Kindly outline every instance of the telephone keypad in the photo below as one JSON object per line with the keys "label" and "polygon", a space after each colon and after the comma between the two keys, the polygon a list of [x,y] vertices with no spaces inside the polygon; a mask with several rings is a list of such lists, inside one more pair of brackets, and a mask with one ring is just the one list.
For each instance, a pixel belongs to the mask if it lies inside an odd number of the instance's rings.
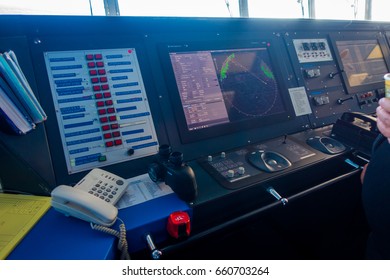
{"label": "telephone keypad", "polygon": [[85,178],[75,185],[76,189],[77,188],[83,189],[89,193],[113,205],[117,202],[127,189],[127,186],[124,179],[101,169],[95,168],[89,174],[88,179]]}

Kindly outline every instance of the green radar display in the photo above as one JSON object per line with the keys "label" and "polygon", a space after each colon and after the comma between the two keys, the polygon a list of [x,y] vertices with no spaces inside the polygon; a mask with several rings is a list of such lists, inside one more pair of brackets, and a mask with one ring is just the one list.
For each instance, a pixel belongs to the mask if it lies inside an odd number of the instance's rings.
{"label": "green radar display", "polygon": [[268,49],[262,48],[256,49],[245,49],[214,52],[212,54],[214,65],[217,70],[218,78],[230,121],[247,119],[248,118],[259,117],[267,115],[277,114],[285,110],[283,103],[280,97],[279,89],[267,50]]}

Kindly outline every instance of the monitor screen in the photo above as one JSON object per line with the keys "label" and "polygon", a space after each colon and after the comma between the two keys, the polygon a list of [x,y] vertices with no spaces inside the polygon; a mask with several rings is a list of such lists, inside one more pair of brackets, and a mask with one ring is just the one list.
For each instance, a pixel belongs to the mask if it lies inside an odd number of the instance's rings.
{"label": "monitor screen", "polygon": [[251,46],[237,47],[203,48],[187,45],[176,45],[168,47],[169,63],[174,77],[171,90],[180,110],[176,110],[179,129],[182,139],[186,142],[233,132],[239,130],[257,127],[268,123],[286,119],[290,117],[285,101],[282,96],[278,75],[273,64],[270,53],[271,43],[263,42]]}
{"label": "monitor screen", "polygon": [[383,81],[383,77],[388,71],[388,69],[380,45],[376,39],[370,39],[368,40],[354,40],[336,41],[336,46],[343,67],[342,69],[345,73],[349,87],[355,87],[373,84]]}

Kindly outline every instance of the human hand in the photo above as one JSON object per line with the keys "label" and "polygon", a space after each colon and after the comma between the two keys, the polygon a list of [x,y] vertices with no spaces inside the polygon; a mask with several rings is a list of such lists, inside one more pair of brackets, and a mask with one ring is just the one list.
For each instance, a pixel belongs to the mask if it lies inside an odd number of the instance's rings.
{"label": "human hand", "polygon": [[379,130],[383,135],[384,136],[389,139],[390,137],[390,98],[381,98],[379,101],[379,105],[376,110],[377,118],[377,126]]}

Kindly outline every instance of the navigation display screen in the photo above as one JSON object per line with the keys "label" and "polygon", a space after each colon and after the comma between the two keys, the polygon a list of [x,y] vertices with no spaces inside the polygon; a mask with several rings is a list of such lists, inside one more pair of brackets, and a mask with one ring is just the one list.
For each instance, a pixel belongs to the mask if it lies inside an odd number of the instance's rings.
{"label": "navigation display screen", "polygon": [[346,75],[349,86],[352,87],[367,85],[384,81],[383,77],[388,71],[381,48],[377,40],[373,39],[374,40],[356,40],[336,41],[336,44],[341,61],[343,65],[343,69]]}
{"label": "navigation display screen", "polygon": [[[215,134],[235,131],[239,128],[247,128],[264,125],[272,116],[274,120],[287,119],[287,111],[285,103],[281,95],[281,90],[269,51],[270,44],[265,43],[255,47],[247,48],[212,49],[198,50],[182,50],[169,52],[170,63],[172,68],[177,92],[180,99],[180,106],[185,119],[184,130],[193,131],[206,130]],[[198,138],[196,133],[192,133],[193,137]]]}

